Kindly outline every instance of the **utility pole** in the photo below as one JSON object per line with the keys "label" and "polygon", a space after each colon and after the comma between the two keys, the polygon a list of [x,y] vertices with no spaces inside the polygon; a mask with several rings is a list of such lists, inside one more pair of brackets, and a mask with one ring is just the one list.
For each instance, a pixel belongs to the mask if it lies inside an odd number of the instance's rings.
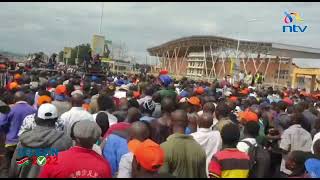
{"label": "utility pole", "polygon": [[104,3],[103,1],[102,4],[102,11],[101,15],[100,28],[99,32],[101,36],[102,21],[103,17]]}
{"label": "utility pole", "polygon": [[77,52],[76,65],[78,65],[79,61],[79,47],[78,45]]}

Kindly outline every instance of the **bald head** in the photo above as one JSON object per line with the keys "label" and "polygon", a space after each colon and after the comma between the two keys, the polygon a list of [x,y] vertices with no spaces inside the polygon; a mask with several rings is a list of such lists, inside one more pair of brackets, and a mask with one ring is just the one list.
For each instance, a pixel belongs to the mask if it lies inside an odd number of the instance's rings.
{"label": "bald head", "polygon": [[74,94],[71,99],[72,105],[74,107],[82,107],[83,102],[84,100],[84,96],[80,94]]}
{"label": "bald head", "polygon": [[208,102],[204,104],[203,108],[203,112],[210,113],[212,113],[212,115],[215,111],[215,106],[212,102]]}
{"label": "bald head", "polygon": [[198,121],[198,124],[200,128],[210,128],[212,126],[213,122],[213,115],[212,113],[204,112],[200,117]]}
{"label": "bald head", "polygon": [[188,123],[188,118],[187,113],[183,110],[177,110],[173,112],[172,111],[171,116],[172,124],[170,124],[174,127],[177,127],[185,129],[187,127]]}
{"label": "bald head", "polygon": [[27,100],[25,93],[23,91],[19,91],[14,94],[14,98],[15,102],[22,101],[26,101],[26,98]]}
{"label": "bald head", "polygon": [[138,108],[134,107],[132,107],[128,109],[127,120],[125,120],[129,123],[133,123],[134,122],[139,121],[140,117],[141,119],[141,114]]}
{"label": "bald head", "polygon": [[132,139],[138,139],[139,141],[143,141],[149,138],[150,138],[151,134],[151,130],[147,122],[139,121],[133,123],[132,124],[129,130],[131,140]]}
{"label": "bald head", "polygon": [[128,110],[128,106],[129,104],[127,99],[125,98],[121,98],[119,101],[119,109],[122,110]]}

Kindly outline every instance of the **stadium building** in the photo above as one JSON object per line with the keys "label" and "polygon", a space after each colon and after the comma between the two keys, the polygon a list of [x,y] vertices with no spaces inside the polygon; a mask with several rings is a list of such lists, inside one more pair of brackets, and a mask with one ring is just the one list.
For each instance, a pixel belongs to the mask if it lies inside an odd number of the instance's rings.
{"label": "stadium building", "polygon": [[[320,78],[320,74],[315,74],[319,72],[305,73],[311,70],[310,69],[297,66],[296,61],[305,61],[318,59],[320,63],[320,49],[291,45],[276,43],[265,42],[247,41],[228,38],[215,36],[192,36],[181,38],[167,42],[157,46],[147,49],[150,55],[156,57],[158,62],[158,68],[167,69],[173,76],[180,77],[185,76],[192,79],[211,80],[216,78],[221,79],[227,75],[232,75],[233,69],[236,68],[241,70],[246,73],[250,72],[253,74],[259,72],[263,74],[265,79],[265,84],[275,86],[286,87],[295,87],[300,84],[302,78],[309,77],[310,81],[310,91],[316,88],[317,76]],[[236,64],[237,57],[240,62],[240,68]]]}

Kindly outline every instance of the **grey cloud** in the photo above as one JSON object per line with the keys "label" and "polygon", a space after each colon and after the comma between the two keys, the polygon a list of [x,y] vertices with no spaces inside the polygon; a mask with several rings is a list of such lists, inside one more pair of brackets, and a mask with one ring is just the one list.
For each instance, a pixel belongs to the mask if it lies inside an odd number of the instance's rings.
{"label": "grey cloud", "polygon": [[[152,46],[158,45],[167,41],[185,36],[196,35],[216,35],[260,41],[277,42],[315,47],[320,48],[319,38],[320,22],[319,15],[320,3],[314,2],[306,2],[296,3],[292,2],[270,3],[235,3],[231,2],[225,3],[175,3],[171,2],[161,3],[150,2],[146,3],[110,3],[104,2],[104,15],[102,32],[106,37],[114,42],[125,41],[131,55],[144,62],[147,54],[146,49]],[[73,46],[83,42],[91,42],[92,35],[98,33],[99,29],[101,10],[101,2],[61,3],[56,2],[28,3],[16,2],[14,3],[0,3],[0,23],[0,48],[17,52],[33,52],[41,50],[50,53],[59,51],[65,46]],[[283,23],[284,11],[299,11],[309,28],[307,32],[302,34],[281,33]],[[247,23],[246,21],[254,18],[260,21]]]}

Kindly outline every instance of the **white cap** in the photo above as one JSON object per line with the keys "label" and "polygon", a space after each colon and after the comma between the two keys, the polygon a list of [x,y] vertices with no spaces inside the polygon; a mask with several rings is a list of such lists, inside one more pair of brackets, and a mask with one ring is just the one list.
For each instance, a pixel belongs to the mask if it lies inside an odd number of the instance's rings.
{"label": "white cap", "polygon": [[54,105],[47,103],[43,104],[39,107],[37,114],[37,117],[41,119],[47,120],[48,119],[53,119],[58,118],[58,114],[57,109]]}
{"label": "white cap", "polygon": [[232,94],[230,91],[226,91],[225,93],[224,91],[224,95],[228,97]]}
{"label": "white cap", "polygon": [[80,90],[76,90],[72,92],[71,95],[72,96],[76,95],[74,94],[79,94],[83,96],[83,92]]}

